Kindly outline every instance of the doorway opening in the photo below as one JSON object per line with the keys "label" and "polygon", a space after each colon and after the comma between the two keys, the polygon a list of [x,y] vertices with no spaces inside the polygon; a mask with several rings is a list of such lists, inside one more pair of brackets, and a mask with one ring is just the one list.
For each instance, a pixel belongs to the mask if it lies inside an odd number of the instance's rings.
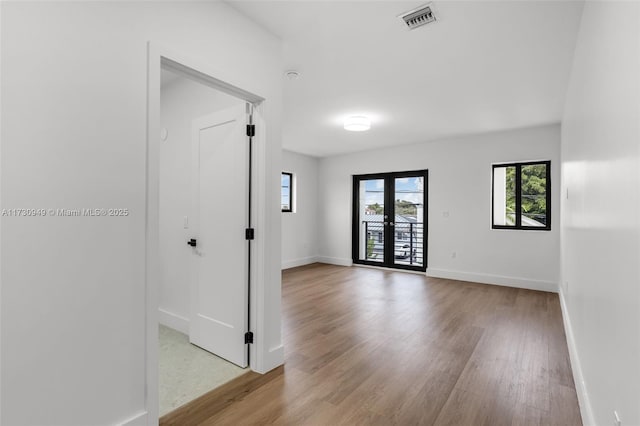
{"label": "doorway opening", "polygon": [[244,100],[185,77],[169,68],[163,67],[161,73],[160,108],[161,141],[159,148],[159,258],[160,262],[158,334],[159,360],[159,416],[164,415],[246,372],[248,364],[248,346],[243,337],[249,331],[248,320],[249,291],[248,286],[249,256],[244,232],[249,226],[250,141],[245,131],[253,107]]}
{"label": "doorway opening", "polygon": [[359,175],[353,176],[353,213],[352,236],[352,259],[355,264],[361,264],[426,272],[427,262],[427,248],[428,170],[413,171]]}
{"label": "doorway opening", "polygon": [[[155,44],[148,43],[148,63],[146,205],[146,327],[145,350],[146,368],[145,391],[146,411],[137,416],[152,423],[160,417],[160,334],[180,333],[191,349],[198,346],[244,368],[262,372],[264,368],[264,342],[259,339],[254,342],[252,330],[261,331],[265,320],[259,309],[264,305],[264,280],[259,273],[264,265],[265,239],[253,239],[253,227],[265,229],[265,189],[257,175],[264,172],[266,157],[266,126],[262,116],[265,106],[265,99],[215,77],[216,70],[207,65]],[[164,125],[162,116],[162,73],[168,76],[167,72],[201,86],[199,90],[214,89],[220,103],[214,112],[207,110],[194,120],[189,118],[187,136],[181,135]],[[182,192],[181,202],[175,204],[189,212],[179,214],[178,223],[159,207],[163,198],[161,156],[173,163],[175,152],[162,153],[172,135],[189,148],[190,153],[182,156],[179,165],[173,164],[175,176],[181,176],[182,186],[174,194]],[[176,243],[176,239],[164,238],[161,222],[164,215],[180,240],[175,246],[176,250],[186,249],[187,263],[182,256],[182,268],[190,268],[189,272],[179,277],[181,285],[169,288],[169,299],[179,293],[182,298],[181,312],[170,312],[177,307],[166,302],[163,276],[167,271],[166,256],[161,256],[161,239]]]}

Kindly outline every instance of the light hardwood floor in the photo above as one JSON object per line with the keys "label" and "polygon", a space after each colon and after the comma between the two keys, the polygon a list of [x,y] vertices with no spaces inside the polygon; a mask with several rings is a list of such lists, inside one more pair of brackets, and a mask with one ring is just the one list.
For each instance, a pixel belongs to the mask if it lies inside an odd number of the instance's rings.
{"label": "light hardwood floor", "polygon": [[422,275],[365,268],[315,264],[283,271],[283,337],[286,356],[285,365],[265,375],[249,373],[162,418],[161,425],[242,425],[249,424],[334,425],[341,424],[418,425],[582,425],[569,361],[558,296],[550,293],[432,278]]}

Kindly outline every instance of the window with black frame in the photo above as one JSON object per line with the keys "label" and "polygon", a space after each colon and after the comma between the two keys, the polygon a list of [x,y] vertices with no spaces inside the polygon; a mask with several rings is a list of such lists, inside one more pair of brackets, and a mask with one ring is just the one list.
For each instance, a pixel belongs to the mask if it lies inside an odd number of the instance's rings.
{"label": "window with black frame", "polygon": [[281,208],[282,212],[293,212],[293,174],[288,172],[282,172],[281,179]]}
{"label": "window with black frame", "polygon": [[492,229],[500,229],[551,230],[551,194],[550,161],[536,161],[493,165],[492,182]]}

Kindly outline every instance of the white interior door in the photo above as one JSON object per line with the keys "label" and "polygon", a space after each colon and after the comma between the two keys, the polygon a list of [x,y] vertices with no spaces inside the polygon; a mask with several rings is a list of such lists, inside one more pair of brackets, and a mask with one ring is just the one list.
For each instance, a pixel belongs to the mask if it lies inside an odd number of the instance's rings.
{"label": "white interior door", "polygon": [[195,119],[192,127],[193,188],[193,204],[192,231],[197,244],[193,249],[194,266],[191,293],[191,311],[189,336],[192,343],[242,367],[247,367],[247,353],[244,335],[247,330],[248,291],[247,286],[247,243],[245,236],[248,213],[248,139],[246,135],[247,114],[245,104]]}

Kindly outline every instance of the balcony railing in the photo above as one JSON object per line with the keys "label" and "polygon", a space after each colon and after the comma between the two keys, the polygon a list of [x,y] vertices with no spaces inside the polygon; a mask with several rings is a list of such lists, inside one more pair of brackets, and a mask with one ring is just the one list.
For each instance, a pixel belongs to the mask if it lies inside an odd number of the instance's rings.
{"label": "balcony railing", "polygon": [[[397,264],[420,266],[424,265],[424,244],[423,239],[424,223],[397,222],[388,230],[393,230],[394,263]],[[363,231],[361,235],[363,237],[362,246],[365,248],[364,253],[364,260],[379,262],[384,262],[385,232],[385,222],[377,221],[362,221]]]}

